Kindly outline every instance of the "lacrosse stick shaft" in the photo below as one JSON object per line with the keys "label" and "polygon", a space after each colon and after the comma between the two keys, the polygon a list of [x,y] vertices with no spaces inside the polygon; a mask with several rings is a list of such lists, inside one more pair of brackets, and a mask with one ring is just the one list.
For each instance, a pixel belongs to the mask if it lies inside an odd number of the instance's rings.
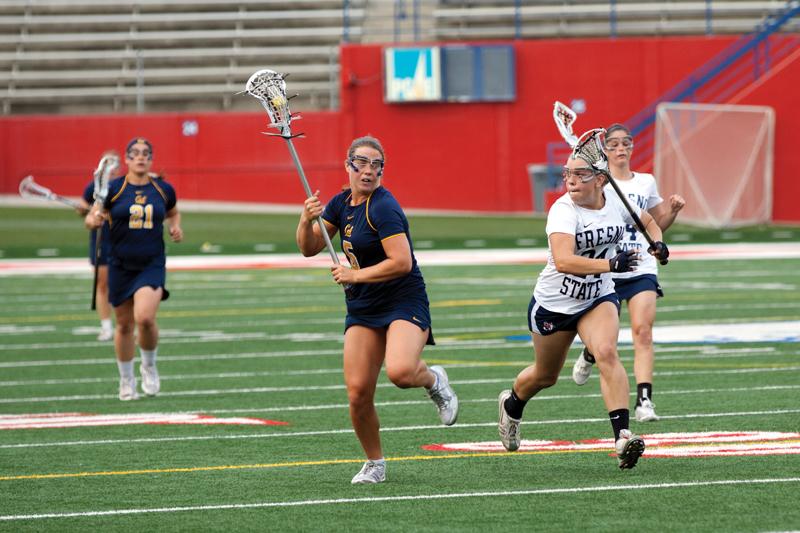
{"label": "lacrosse stick shaft", "polygon": [[[313,193],[308,182],[296,151],[290,138],[285,138],[291,155],[299,175],[307,197],[311,197]],[[322,217],[318,217],[317,220],[326,247],[335,265],[340,265],[340,261],[335,251],[324,223]],[[352,286],[344,283],[343,288],[347,299],[352,298]]]}
{"label": "lacrosse stick shaft", "polygon": [[[291,139],[286,139],[289,150],[299,175],[307,197],[311,197],[313,193],[305,175],[298,156]],[[341,263],[335,251],[329,235],[321,217],[317,217],[317,221],[327,249],[333,261],[337,266]]]}
{"label": "lacrosse stick shaft", "polygon": [[[644,237],[650,246],[650,247],[655,248],[655,242],[645,228],[643,223],[630,204],[626,196],[622,191],[610,173],[606,173],[607,178],[612,187],[633,219],[638,230]],[[660,261],[662,265],[666,265],[668,263],[668,259],[662,259]]]}
{"label": "lacrosse stick shaft", "polygon": [[96,299],[99,271],[99,262],[101,254],[101,249],[102,233],[103,225],[97,228],[95,238],[95,250],[94,273],[94,277],[92,291],[91,310],[96,310]]}

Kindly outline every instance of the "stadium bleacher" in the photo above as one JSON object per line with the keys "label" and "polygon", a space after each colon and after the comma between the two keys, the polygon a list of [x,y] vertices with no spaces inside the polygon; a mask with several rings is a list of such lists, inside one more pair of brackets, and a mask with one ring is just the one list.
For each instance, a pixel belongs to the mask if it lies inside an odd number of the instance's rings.
{"label": "stadium bleacher", "polygon": [[96,113],[146,111],[186,111],[253,110],[249,99],[235,97],[251,73],[263,67],[291,73],[296,109],[335,109],[338,104],[339,46],[342,41],[365,42],[447,41],[454,40],[722,33],[745,33],[785,1],[766,0],[639,2],[629,0],[551,1],[521,2],[518,10],[513,0],[443,0],[414,3],[409,2],[353,0],[127,0],[4,0],[0,5],[0,106],[3,114],[48,113]]}
{"label": "stadium bleacher", "polygon": [[519,10],[509,0],[440,0],[440,5],[434,12],[436,34],[434,38],[439,40],[460,39],[475,39],[552,38],[569,37],[659,35],[747,33],[770,12],[785,6],[786,2],[773,0],[761,1],[739,0],[717,2],[692,1],[648,2],[629,0],[605,1],[601,0],[575,1],[549,1],[523,2]]}
{"label": "stadium bleacher", "polygon": [[[267,67],[292,73],[293,87],[299,92],[298,107],[324,108],[334,106],[338,79],[338,47],[344,32],[344,14],[341,1],[211,0],[144,0],[111,2],[92,0],[9,0],[0,4],[0,96],[4,114],[69,112],[88,113],[120,111],[229,110],[253,108],[249,100],[234,97],[255,70]],[[350,2],[347,33],[357,38],[363,13],[362,2]]]}

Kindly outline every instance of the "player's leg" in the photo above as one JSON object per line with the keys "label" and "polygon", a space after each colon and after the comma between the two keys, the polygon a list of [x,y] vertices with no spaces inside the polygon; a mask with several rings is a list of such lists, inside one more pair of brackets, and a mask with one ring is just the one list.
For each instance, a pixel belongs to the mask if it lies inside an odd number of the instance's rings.
{"label": "player's leg", "polygon": [[457,396],[450,385],[446,371],[441,366],[433,366],[429,368],[421,358],[422,352],[429,336],[429,329],[423,329],[411,322],[404,320],[394,320],[387,329],[386,354],[385,360],[387,377],[399,388],[425,387],[429,396],[436,406],[441,422],[446,425],[451,425],[456,422],[459,406]]}
{"label": "player's leg", "polygon": [[603,302],[583,316],[578,323],[578,333],[586,346],[594,356],[600,373],[601,391],[610,419],[615,439],[620,468],[633,468],[644,450],[644,441],[629,431],[629,386],[627,373],[620,360],[617,349],[617,340],[619,328],[618,308],[612,302]]}
{"label": "player's leg", "polygon": [[163,289],[146,286],[136,290],[133,297],[134,305],[134,319],[138,331],[141,359],[140,372],[142,379],[142,389],[148,396],[155,396],[160,390],[160,379],[156,364],[159,332],[156,320],[157,311],[162,299]]}
{"label": "player's leg", "polygon": [[108,298],[109,293],[108,280],[108,266],[101,264],[98,268],[98,274],[96,294],[96,305],[97,311],[101,324],[101,331],[97,338],[100,341],[108,341],[113,339],[114,331],[112,317],[112,308]]}
{"label": "player's leg", "polygon": [[657,293],[651,290],[645,290],[634,295],[628,301],[628,309],[630,317],[634,349],[634,371],[637,387],[637,396],[635,412],[637,421],[646,421],[657,420],[652,399],[652,391],[654,364],[653,327],[655,321]]}
{"label": "player's leg", "polygon": [[385,466],[379,432],[379,421],[374,402],[374,398],[377,381],[384,358],[386,342],[386,332],[382,329],[375,329],[353,324],[345,331],[343,366],[345,383],[347,391],[351,421],[357,437],[368,460],[357,475],[353,478],[352,483],[377,483],[385,480]]}
{"label": "player's leg", "polygon": [[569,348],[576,334],[576,331],[559,331],[546,336],[533,332],[534,357],[535,361],[533,365],[527,367],[518,374],[511,389],[502,391],[498,399],[498,407],[499,415],[498,430],[504,447],[510,451],[518,450],[521,440],[519,427],[524,409],[528,401],[540,391],[555,384],[566,359]]}
{"label": "player's leg", "polygon": [[125,401],[138,399],[138,394],[136,390],[136,380],[133,368],[133,362],[135,350],[133,299],[128,299],[118,306],[114,307],[116,322],[114,341],[116,356],[120,376],[119,399]]}

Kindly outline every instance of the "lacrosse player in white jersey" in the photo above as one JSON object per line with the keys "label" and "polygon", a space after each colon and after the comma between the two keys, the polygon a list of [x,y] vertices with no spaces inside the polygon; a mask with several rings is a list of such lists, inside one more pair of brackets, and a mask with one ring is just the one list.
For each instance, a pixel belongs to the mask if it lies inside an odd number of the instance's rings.
{"label": "lacrosse player in white jersey", "polygon": [[[658,268],[656,258],[643,252],[649,244],[633,225],[628,225],[621,243],[624,250],[636,250],[642,258],[635,272],[613,273],[616,292],[621,302],[627,300],[634,346],[634,373],[637,385],[637,398],[635,408],[635,419],[642,422],[658,420],[652,399],[653,387],[654,351],[652,333],[656,312],[656,299],[664,295],[657,278]],[[650,174],[631,171],[630,164],[634,143],[630,130],[622,124],[612,124],[606,131],[604,142],[611,175],[624,193],[628,196],[629,202],[650,214],[663,232],[671,226],[680,210],[685,206],[685,200],[675,193],[665,202],[660,195],[654,177]],[[585,348],[573,365],[573,380],[579,385],[585,384],[589,379],[595,359],[590,349]],[[609,186],[606,191],[613,194]]]}
{"label": "lacrosse player in white jersey", "polygon": [[[617,251],[617,244],[622,241],[627,226],[635,222],[617,196],[603,187],[607,182],[605,155],[602,148],[604,129],[585,132],[569,157],[562,174],[567,192],[553,204],[548,214],[546,229],[549,241],[548,261],[537,281],[529,307],[528,320],[533,340],[535,363],[518,373],[512,388],[500,393],[498,430],[504,447],[510,451],[518,450],[521,441],[520,427],[523,410],[527,402],[540,391],[555,384],[566,360],[570,346],[577,334],[595,356],[600,373],[601,390],[613,431],[620,469],[633,468],[644,450],[644,440],[629,431],[629,386],[627,373],[620,361],[617,349],[619,325],[619,303],[610,273],[634,271],[640,255],[637,250]],[[661,241],[661,230],[650,215],[634,207],[652,238],[660,258],[666,259],[669,251]]]}

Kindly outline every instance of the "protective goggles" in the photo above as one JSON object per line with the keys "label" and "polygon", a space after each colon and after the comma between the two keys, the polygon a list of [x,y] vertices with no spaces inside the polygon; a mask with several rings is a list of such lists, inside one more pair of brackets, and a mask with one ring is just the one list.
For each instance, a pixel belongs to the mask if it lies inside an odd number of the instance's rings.
{"label": "protective goggles", "polygon": [[349,158],[349,160],[352,166],[360,171],[364,169],[368,166],[375,171],[379,171],[383,170],[384,166],[384,160],[378,158],[374,159],[370,159],[364,156],[356,155]]}
{"label": "protective goggles", "polygon": [[568,179],[572,176],[578,179],[582,182],[589,182],[596,176],[598,172],[593,169],[584,167],[585,168],[581,168],[571,169],[563,166],[562,170],[561,175],[564,180]]}
{"label": "protective goggles", "polygon": [[615,150],[621,146],[626,150],[632,150],[634,146],[633,138],[629,136],[626,136],[621,138],[616,138],[606,139],[604,143],[605,149],[609,151]]}

